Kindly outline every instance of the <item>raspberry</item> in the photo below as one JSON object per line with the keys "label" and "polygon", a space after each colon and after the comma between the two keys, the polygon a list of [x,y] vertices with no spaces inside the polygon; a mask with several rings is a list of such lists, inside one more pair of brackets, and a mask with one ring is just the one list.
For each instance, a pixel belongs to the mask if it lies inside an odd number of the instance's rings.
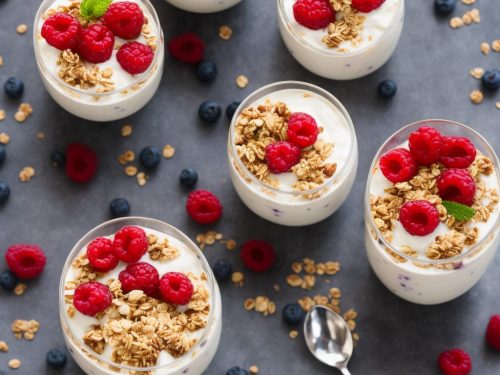
{"label": "raspberry", "polygon": [[265,241],[259,240],[249,240],[242,245],[240,256],[245,267],[254,272],[264,272],[271,268],[275,262],[275,255],[274,250],[271,244]]}
{"label": "raspberry", "polygon": [[127,72],[131,74],[138,74],[142,73],[147,70],[153,60],[154,56],[154,52],[151,47],[139,42],[133,41],[135,42],[129,42],[121,46],[117,52],[116,57],[121,67]]}
{"label": "raspberry", "polygon": [[87,28],[82,30],[77,48],[79,55],[84,59],[91,63],[103,63],[111,58],[114,46],[114,35],[105,25],[99,24],[90,24]]}
{"label": "raspberry", "polygon": [[38,277],[42,272],[46,263],[46,257],[42,249],[36,245],[24,244],[17,244],[9,247],[5,254],[5,259],[10,270],[20,279],[32,279]]}
{"label": "raspberry", "polygon": [[113,245],[114,252],[118,259],[126,263],[134,263],[140,260],[141,258],[146,252],[148,248],[148,242],[146,234],[144,230],[138,227],[132,226],[125,226],[115,233]]}
{"label": "raspberry", "polygon": [[443,142],[441,156],[440,160],[442,164],[449,168],[467,168],[475,159],[476,153],[476,149],[470,140],[464,137],[443,137]]}
{"label": "raspberry", "polygon": [[79,285],[74,291],[73,302],[74,307],[81,313],[88,316],[94,316],[99,313],[104,311],[111,305],[113,297],[108,287],[102,283],[96,282],[88,282]]}
{"label": "raspberry", "polygon": [[187,32],[172,38],[168,44],[168,48],[173,58],[182,62],[192,64],[196,64],[202,61],[204,57],[205,46],[203,40],[195,33],[191,32]]}
{"label": "raspberry", "polygon": [[65,170],[68,177],[73,181],[81,184],[89,182],[93,178],[97,171],[98,162],[96,154],[92,149],[85,145],[77,143],[74,143],[67,146],[66,151],[66,157]]}
{"label": "raspberry", "polygon": [[155,267],[150,264],[143,262],[127,265],[126,269],[119,273],[119,279],[121,283],[121,287],[124,292],[127,293],[133,290],[141,290],[149,296],[153,297],[157,295],[159,280],[159,274]]}
{"label": "raspberry", "polygon": [[401,148],[397,148],[383,155],[380,159],[379,163],[381,171],[388,180],[394,183],[408,181],[418,173],[418,164],[408,150]]}
{"label": "raspberry", "polygon": [[288,141],[302,148],[308,147],[312,145],[316,142],[318,135],[318,127],[316,122],[314,118],[306,113],[296,112],[291,115],[288,121],[288,126],[287,135]]}
{"label": "raspberry", "polygon": [[327,27],[330,23],[335,21],[335,13],[328,0],[297,0],[293,6],[293,12],[295,20],[304,27],[315,30]]}
{"label": "raspberry", "polygon": [[164,300],[169,303],[179,305],[183,305],[187,304],[190,300],[192,296],[193,292],[193,285],[189,278],[182,273],[176,272],[167,272],[160,280],[159,285],[159,289],[163,299]]}
{"label": "raspberry", "polygon": [[267,146],[265,152],[265,157],[269,170],[273,173],[277,174],[287,172],[295,165],[298,164],[301,158],[302,151],[297,145],[290,143],[286,141],[278,141]]}
{"label": "raspberry", "polygon": [[424,236],[433,232],[439,224],[440,220],[438,211],[430,202],[423,200],[417,200],[404,203],[399,212],[399,220],[409,234],[419,236]]}
{"label": "raspberry", "polygon": [[87,247],[87,257],[92,268],[99,272],[106,272],[110,271],[116,267],[119,261],[117,257],[114,253],[113,245],[113,241],[104,237],[100,237],[93,240]]}
{"label": "raspberry", "polygon": [[223,209],[221,204],[217,197],[211,192],[204,190],[196,190],[189,194],[186,205],[186,209],[189,216],[196,222],[200,224],[211,224],[217,221],[221,218]]}
{"label": "raspberry", "polygon": [[490,318],[488,326],[487,325],[486,339],[489,346],[498,351],[500,351],[500,314],[496,314],[498,315],[494,315]]}
{"label": "raspberry", "polygon": [[361,12],[368,13],[374,10],[379,8],[385,1],[386,0],[352,0],[352,7]]}
{"label": "raspberry", "polygon": [[78,43],[79,35],[82,29],[80,22],[74,17],[66,13],[59,12],[49,17],[43,24],[41,30],[41,34],[48,44],[60,50],[70,49],[74,50]]}
{"label": "raspberry", "polygon": [[451,349],[453,350],[446,351],[440,354],[438,358],[438,364],[441,370],[444,375],[467,375],[471,372],[472,368],[471,358],[468,353],[460,349]]}
{"label": "raspberry", "polygon": [[450,169],[443,172],[438,178],[437,184],[439,196],[444,200],[457,202],[466,205],[471,206],[473,202],[476,189],[475,181],[466,169]]}
{"label": "raspberry", "polygon": [[136,39],[141,33],[142,27],[144,23],[144,15],[139,5],[133,2],[124,1],[122,2],[115,2],[110,5],[103,17],[105,25],[111,30],[114,35],[127,40]]}
{"label": "raspberry", "polygon": [[442,136],[436,129],[428,126],[423,126],[409,135],[409,150],[414,159],[421,165],[430,165],[439,161],[442,147]]}

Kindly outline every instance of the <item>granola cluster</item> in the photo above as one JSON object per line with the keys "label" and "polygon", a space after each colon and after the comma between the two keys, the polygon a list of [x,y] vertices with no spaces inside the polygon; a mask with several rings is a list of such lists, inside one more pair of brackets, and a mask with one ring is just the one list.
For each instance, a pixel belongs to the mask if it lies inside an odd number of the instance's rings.
{"label": "granola cluster", "polygon": [[[363,28],[366,17],[361,14],[351,5],[352,1],[350,0],[330,0],[330,3],[337,15],[335,21],[329,24],[327,30],[328,34],[322,38],[323,43],[329,48],[338,48],[342,42],[350,41],[354,47],[362,41],[360,34]],[[339,48],[338,52],[349,52],[349,50],[345,48]]]}
{"label": "granola cluster", "polygon": [[161,242],[154,234],[148,235],[148,240],[149,244],[147,252],[148,252],[149,256],[152,260],[156,260],[162,262],[173,260],[179,256],[179,250],[172,246],[170,244],[167,238],[164,238]]}

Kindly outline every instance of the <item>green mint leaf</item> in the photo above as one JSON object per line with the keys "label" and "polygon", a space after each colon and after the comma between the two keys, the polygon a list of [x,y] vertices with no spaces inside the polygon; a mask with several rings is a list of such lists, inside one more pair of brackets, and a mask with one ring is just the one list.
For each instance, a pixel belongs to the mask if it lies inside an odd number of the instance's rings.
{"label": "green mint leaf", "polygon": [[473,208],[456,202],[448,201],[443,201],[442,204],[447,210],[448,214],[453,216],[456,220],[461,221],[468,221],[473,218],[476,212]]}
{"label": "green mint leaf", "polygon": [[80,13],[85,19],[89,20],[96,19],[104,15],[110,4],[111,4],[112,0],[83,0],[80,5]]}

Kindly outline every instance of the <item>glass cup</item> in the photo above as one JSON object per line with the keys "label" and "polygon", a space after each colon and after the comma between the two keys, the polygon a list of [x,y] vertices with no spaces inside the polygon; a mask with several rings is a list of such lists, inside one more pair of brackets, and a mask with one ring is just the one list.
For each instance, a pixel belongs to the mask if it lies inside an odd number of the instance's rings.
{"label": "glass cup", "polygon": [[166,0],[167,2],[176,7],[183,10],[196,13],[212,13],[222,11],[234,6],[243,0]]}

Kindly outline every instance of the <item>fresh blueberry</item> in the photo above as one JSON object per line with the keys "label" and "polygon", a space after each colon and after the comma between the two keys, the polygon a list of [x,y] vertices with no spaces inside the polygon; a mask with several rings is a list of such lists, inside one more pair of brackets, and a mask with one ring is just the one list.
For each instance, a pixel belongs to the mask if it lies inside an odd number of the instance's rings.
{"label": "fresh blueberry", "polygon": [[124,217],[129,215],[130,213],[130,207],[129,202],[125,199],[121,198],[117,198],[113,200],[112,200],[109,206],[110,213],[113,218]]}
{"label": "fresh blueberry", "polygon": [[207,123],[214,123],[220,118],[221,114],[221,106],[216,102],[208,100],[202,103],[199,108],[198,113],[201,120]]}
{"label": "fresh blueberry", "polygon": [[6,182],[0,181],[0,204],[1,204],[5,203],[8,199],[10,195],[10,189]]}
{"label": "fresh blueberry", "polygon": [[47,352],[46,358],[46,362],[49,367],[56,369],[60,369],[64,367],[66,365],[67,361],[67,355],[65,350],[56,348]]}
{"label": "fresh blueberry", "polygon": [[451,13],[455,9],[456,5],[456,0],[435,0],[434,6],[436,13],[440,14],[441,15],[447,15]]}
{"label": "fresh blueberry", "polygon": [[65,150],[62,148],[56,148],[56,149],[52,151],[50,156],[53,166],[57,168],[60,168],[64,167],[66,161],[66,157]]}
{"label": "fresh blueberry", "polygon": [[187,168],[182,170],[179,177],[181,185],[185,186],[186,187],[193,187],[196,183],[198,179],[198,176],[197,171],[191,168]]}
{"label": "fresh blueberry", "polygon": [[161,153],[158,147],[152,146],[147,146],[141,150],[139,157],[139,161],[143,168],[149,171],[151,171],[157,168],[161,161]]}
{"label": "fresh blueberry", "polygon": [[234,101],[227,106],[226,110],[226,114],[227,118],[231,121],[237,109],[241,103],[242,102]]}
{"label": "fresh blueberry", "polygon": [[203,82],[210,82],[214,81],[217,76],[217,67],[215,63],[211,60],[202,60],[197,66],[197,74],[199,79]]}
{"label": "fresh blueberry", "polygon": [[397,91],[397,86],[395,81],[391,80],[384,80],[379,84],[378,88],[378,92],[380,96],[386,99],[390,99],[390,98],[394,97]]}
{"label": "fresh blueberry", "polygon": [[12,99],[18,99],[23,95],[24,89],[24,85],[22,81],[14,77],[10,77],[4,84],[4,88],[6,95]]}
{"label": "fresh blueberry", "polygon": [[226,375],[249,375],[249,373],[248,371],[237,366],[229,369],[226,373]]}
{"label": "fresh blueberry", "polygon": [[482,77],[482,84],[484,88],[491,91],[495,91],[499,89],[500,87],[500,70],[495,69],[486,71]]}
{"label": "fresh blueberry", "polygon": [[299,304],[295,303],[292,303],[285,305],[282,311],[282,316],[284,321],[289,325],[294,326],[300,324],[304,316],[304,312]]}
{"label": "fresh blueberry", "polygon": [[6,152],[6,147],[2,144],[0,144],[0,167],[3,164],[5,160],[7,155]]}
{"label": "fresh blueberry", "polygon": [[232,274],[232,266],[230,262],[226,260],[218,260],[213,264],[212,269],[212,270],[217,281],[222,282],[224,282],[230,279]]}
{"label": "fresh blueberry", "polygon": [[4,271],[4,272],[0,274],[0,287],[4,289],[5,290],[10,291],[14,289],[18,283],[18,278],[10,271]]}

